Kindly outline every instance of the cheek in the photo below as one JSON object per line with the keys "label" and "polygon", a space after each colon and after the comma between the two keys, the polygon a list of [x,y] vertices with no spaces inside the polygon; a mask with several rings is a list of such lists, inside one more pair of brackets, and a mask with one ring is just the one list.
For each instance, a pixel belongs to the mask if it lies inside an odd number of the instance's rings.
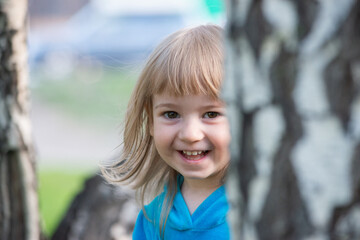
{"label": "cheek", "polygon": [[218,136],[216,139],[218,139],[218,141],[221,146],[229,148],[230,147],[231,135],[229,126],[228,121],[226,121],[221,128],[219,128],[217,132]]}
{"label": "cheek", "polygon": [[214,144],[219,150],[218,154],[219,154],[226,158],[230,158],[230,148],[231,136],[229,128],[228,128],[226,124],[223,128],[212,131],[217,134],[212,135],[212,139]]}
{"label": "cheek", "polygon": [[218,140],[217,145],[218,143],[218,149],[219,149],[217,157],[218,157],[219,163],[222,167],[229,165],[231,153],[230,152],[230,148],[231,136],[230,132],[223,132],[223,134],[217,138]]}
{"label": "cheek", "polygon": [[229,151],[230,145],[231,137],[230,133],[226,132],[225,131],[222,135],[217,137],[218,145],[223,151]]}
{"label": "cheek", "polygon": [[152,134],[155,144],[155,145],[159,152],[161,152],[163,149],[164,148],[170,145],[171,139],[171,135],[169,131],[166,130],[168,129],[164,127],[160,127],[155,124],[153,128],[153,132]]}

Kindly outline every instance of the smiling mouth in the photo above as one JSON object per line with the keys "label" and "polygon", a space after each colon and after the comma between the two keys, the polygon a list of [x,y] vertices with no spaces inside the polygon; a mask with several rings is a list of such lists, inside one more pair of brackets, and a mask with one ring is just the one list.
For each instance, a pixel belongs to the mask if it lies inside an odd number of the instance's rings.
{"label": "smiling mouth", "polygon": [[198,150],[200,151],[190,151],[182,150],[184,151],[179,151],[179,152],[185,159],[193,161],[199,160],[201,159],[209,153],[209,150],[202,151]]}

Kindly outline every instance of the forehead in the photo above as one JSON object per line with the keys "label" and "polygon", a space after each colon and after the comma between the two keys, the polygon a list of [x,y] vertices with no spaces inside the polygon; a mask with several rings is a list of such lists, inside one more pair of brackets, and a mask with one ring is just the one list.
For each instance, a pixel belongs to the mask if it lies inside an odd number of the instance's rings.
{"label": "forehead", "polygon": [[193,95],[175,96],[164,93],[162,94],[155,94],[153,97],[153,105],[155,109],[158,108],[162,107],[181,106],[187,106],[191,107],[195,106],[204,107],[224,107],[225,105],[223,101],[221,99],[212,97],[212,96],[201,94]]}

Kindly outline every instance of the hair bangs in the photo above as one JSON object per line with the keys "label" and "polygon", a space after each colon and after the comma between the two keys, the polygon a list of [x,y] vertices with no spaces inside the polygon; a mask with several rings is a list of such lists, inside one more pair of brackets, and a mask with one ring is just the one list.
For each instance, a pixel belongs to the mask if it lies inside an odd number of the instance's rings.
{"label": "hair bangs", "polygon": [[[219,97],[223,75],[223,56],[221,32],[205,31],[208,29],[190,29],[182,31],[182,34],[178,34],[173,38],[169,37],[167,47],[159,50],[157,55],[153,62],[154,69],[157,69],[152,74],[151,78],[155,80],[151,86],[150,95],[166,93],[176,96],[195,95],[201,94],[210,96],[217,99]],[[210,37],[207,35],[214,35],[216,36]],[[200,31],[195,34],[194,31]]]}

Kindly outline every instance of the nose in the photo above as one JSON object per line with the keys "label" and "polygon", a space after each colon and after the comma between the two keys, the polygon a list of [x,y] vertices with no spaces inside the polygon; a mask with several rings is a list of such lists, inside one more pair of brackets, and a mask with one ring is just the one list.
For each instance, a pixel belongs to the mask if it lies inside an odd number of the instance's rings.
{"label": "nose", "polygon": [[179,139],[185,142],[191,143],[192,142],[196,142],[202,140],[204,137],[204,133],[201,126],[201,121],[198,119],[188,119],[183,121],[185,122],[183,123],[179,132]]}

